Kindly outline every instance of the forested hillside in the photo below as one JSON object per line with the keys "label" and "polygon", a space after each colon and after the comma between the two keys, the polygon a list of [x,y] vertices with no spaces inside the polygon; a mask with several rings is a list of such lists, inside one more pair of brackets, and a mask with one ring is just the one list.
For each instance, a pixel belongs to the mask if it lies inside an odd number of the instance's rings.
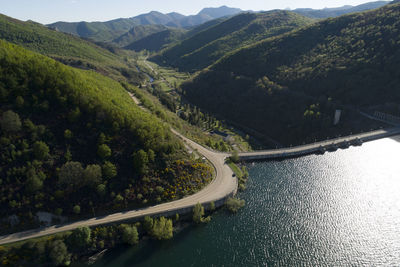
{"label": "forested hillside", "polygon": [[50,27],[66,33],[73,34],[85,38],[89,38],[95,41],[109,42],[128,32],[132,27],[140,25],[160,25],[178,28],[187,28],[194,27],[215,19],[227,16],[231,16],[240,13],[240,9],[231,8],[225,6],[217,8],[206,8],[195,15],[185,16],[175,12],[165,14],[155,11],[129,18],[122,18],[104,22],[58,22],[48,25]]}
{"label": "forested hillside", "polygon": [[[361,120],[355,116],[357,109],[362,108],[385,106],[400,102],[400,4],[394,4],[373,11],[343,16],[338,18],[325,20],[304,28],[272,38],[242,49],[221,59],[209,69],[204,71],[184,86],[184,94],[192,101],[201,107],[242,125],[255,129],[285,144],[330,136],[339,128],[355,131],[366,125],[357,125]],[[341,124],[337,127],[332,126],[333,112],[336,108],[346,110],[347,114],[343,116]]]}
{"label": "forested hillside", "polygon": [[208,28],[164,51],[160,55],[153,57],[154,61],[161,64],[178,68],[182,71],[196,71],[201,69],[210,65],[223,56],[236,49],[264,39],[269,37],[278,35],[308,24],[312,22],[312,20],[290,12],[284,11],[273,11],[261,13],[247,13],[241,14],[222,22],[216,26]]}
{"label": "forested hillside", "polygon": [[77,37],[52,30],[40,24],[33,22],[23,22],[0,14],[0,39],[8,41],[22,46],[28,49],[56,59],[68,65],[84,69],[91,69],[119,80],[127,80],[132,83],[139,84],[145,79],[145,76],[136,71],[133,64],[128,63],[123,56],[112,52],[106,49]]}
{"label": "forested hillside", "polygon": [[169,28],[165,26],[161,25],[138,25],[140,26],[135,26],[133,27],[126,33],[113,40],[112,42],[122,47],[126,46],[134,42],[142,39],[150,35],[167,30]]}
{"label": "forested hillside", "polygon": [[133,103],[126,91],[119,83],[91,71],[85,71],[68,67],[51,59],[29,51],[1,40],[0,45],[0,168],[0,221],[2,232],[37,226],[36,213],[42,211],[69,217],[80,214],[84,216],[100,215],[108,212],[157,203],[182,197],[199,189],[211,179],[211,169],[202,163],[190,161],[180,142],[158,118],[143,111]]}
{"label": "forested hillside", "polygon": [[180,40],[185,36],[186,30],[174,28],[170,28],[147,36],[143,38],[133,42],[126,46],[125,49],[133,50],[137,52],[145,50],[152,52],[157,52],[171,44],[176,42]]}
{"label": "forested hillside", "polygon": [[117,38],[130,30],[133,26],[137,25],[135,22],[129,19],[116,19],[111,21],[103,22],[84,22],[86,21],[78,22],[58,22],[48,25],[49,27],[58,31],[75,35],[81,37],[86,38],[90,38],[95,41],[106,42]]}

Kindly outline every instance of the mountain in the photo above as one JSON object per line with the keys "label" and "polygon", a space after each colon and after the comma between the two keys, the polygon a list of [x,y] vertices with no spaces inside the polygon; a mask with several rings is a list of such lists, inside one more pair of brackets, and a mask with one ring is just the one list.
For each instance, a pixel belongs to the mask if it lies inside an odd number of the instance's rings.
{"label": "mountain", "polygon": [[197,15],[187,16],[187,17],[180,20],[178,24],[181,28],[182,27],[186,28],[202,24],[211,20],[236,15],[242,12],[242,10],[235,8],[231,8],[224,6],[217,8],[205,8],[198,13]]}
{"label": "mountain", "polygon": [[138,52],[142,50],[147,50],[153,52],[159,51],[172,43],[174,43],[182,39],[187,31],[183,29],[173,28],[168,29],[152,34],[133,42],[126,46],[125,49],[133,50]]}
{"label": "mountain", "polygon": [[57,22],[47,26],[60,31],[103,42],[109,42],[128,32],[132,27],[140,25],[162,25],[171,27],[184,28],[193,27],[214,19],[237,14],[242,11],[240,9],[230,8],[225,6],[218,8],[209,8],[203,9],[198,15],[185,16],[175,12],[166,14],[155,11],[130,18],[123,18],[105,22]]}
{"label": "mountain", "polygon": [[326,8],[318,10],[314,9],[306,8],[302,8],[293,10],[293,12],[312,18],[319,19],[327,18],[332,17],[337,17],[346,14],[364,11],[379,8],[392,2],[390,1],[377,1],[375,2],[371,2],[363,4],[356,6],[347,5],[342,7],[334,8]]}
{"label": "mountain", "polygon": [[40,24],[33,22],[23,22],[0,14],[0,39],[8,41],[22,46],[33,51],[43,54],[58,60],[64,63],[78,68],[87,69],[91,69],[114,78],[118,80],[122,80],[126,79],[135,84],[140,84],[145,77],[134,69],[134,66],[124,60],[123,56],[112,52],[99,46],[72,35],[59,32],[50,29]]}
{"label": "mountain", "polygon": [[186,16],[180,15],[182,14],[174,13],[165,14],[155,11],[151,12],[147,14],[143,14],[129,19],[136,25],[170,25],[174,23],[176,21],[178,21],[184,18]]}
{"label": "mountain", "polygon": [[313,22],[312,20],[291,12],[285,11],[270,11],[259,13],[243,13],[226,20],[214,26],[199,32],[191,37],[184,40],[176,45],[171,47],[151,59],[158,63],[178,68],[182,71],[196,71],[208,66],[226,54],[238,48],[248,45],[266,38],[284,33]]}
{"label": "mountain", "polygon": [[232,16],[242,12],[242,10],[237,8],[232,8],[225,6],[221,6],[223,7],[215,8],[205,8],[198,13],[198,15],[203,16],[207,16],[213,19],[214,19],[227,16]]}
{"label": "mountain", "polygon": [[[145,50],[153,52],[157,52],[183,40],[190,38],[198,33],[218,24],[227,19],[225,16],[224,18],[220,18],[209,21],[198,26],[194,26],[189,30],[179,28],[167,27],[162,31],[156,32],[134,41],[125,46],[124,48],[130,50],[138,51]],[[157,25],[149,25],[147,26],[138,26],[141,27],[151,27]],[[114,42],[118,42],[115,39]]]}
{"label": "mountain", "polygon": [[[35,213],[40,212],[47,212],[68,217],[72,219],[79,215],[85,217],[123,210],[141,207],[178,198],[201,187],[211,176],[211,169],[200,161],[192,161],[183,146],[167,125],[156,117],[144,111],[134,103],[126,91],[129,87],[94,72],[71,68],[44,56],[0,40],[0,158],[0,175],[1,179],[0,200],[0,212],[1,218],[13,217],[18,229],[38,227]],[[1,233],[14,231],[13,226],[5,220],[1,220]]]}
{"label": "mountain", "polygon": [[[357,113],[357,109],[369,109],[389,112],[393,114],[399,114],[400,92],[400,14],[400,4],[393,4],[371,11],[348,15],[337,18],[324,20],[306,27],[274,37],[236,51],[224,57],[183,86],[183,93],[191,102],[206,110],[244,127],[250,128],[283,144],[289,145],[305,141],[309,142],[337,134],[349,133],[372,128],[371,122],[364,121]],[[344,110],[341,122],[338,126],[332,126],[333,114],[336,109]]]}
{"label": "mountain", "polygon": [[105,22],[71,22],[58,22],[48,25],[49,28],[59,31],[72,34],[81,37],[85,38],[89,38],[96,41],[105,42],[110,41],[122,35],[130,30],[133,26],[137,25],[134,21],[127,19],[118,19]]}

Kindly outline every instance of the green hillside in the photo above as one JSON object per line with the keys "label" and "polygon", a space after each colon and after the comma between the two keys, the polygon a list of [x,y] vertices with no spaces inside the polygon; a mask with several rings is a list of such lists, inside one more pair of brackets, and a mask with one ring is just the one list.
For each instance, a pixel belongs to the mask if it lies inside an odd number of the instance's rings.
{"label": "green hillside", "polygon": [[[211,179],[211,168],[201,163],[191,161],[180,143],[167,126],[154,116],[143,111],[135,105],[121,84],[94,72],[75,69],[43,56],[4,41],[0,40],[0,195],[0,216],[5,219],[13,215],[17,220],[12,229],[10,220],[0,220],[1,232],[18,231],[25,228],[37,227],[36,212],[42,211],[73,218],[79,214],[84,217],[105,214],[112,211],[148,205],[182,197],[199,189]],[[184,173],[192,173],[190,180]]]}
{"label": "green hillside", "polygon": [[169,45],[178,41],[184,37],[187,31],[183,29],[171,28],[152,34],[133,42],[125,47],[125,49],[133,50],[138,52],[142,50],[146,50],[152,52],[157,52]]}
{"label": "green hillside", "polygon": [[190,28],[221,17],[230,16],[241,12],[241,10],[224,6],[217,8],[204,8],[198,15],[185,16],[175,12],[165,14],[155,11],[129,18],[122,18],[104,22],[59,22],[53,23],[47,26],[63,32],[73,34],[81,37],[88,38],[98,42],[110,42],[115,39],[128,32],[132,27],[140,25],[161,25],[169,27],[182,28]]}
{"label": "green hillside", "polygon": [[161,25],[139,25],[132,28],[126,33],[113,40],[112,42],[122,47],[126,46],[134,42],[144,38],[148,36],[168,29],[168,27]]}
{"label": "green hillside", "polygon": [[95,41],[106,42],[110,41],[124,34],[137,24],[136,22],[130,19],[118,19],[105,22],[83,22],[58,22],[48,25],[51,28],[56,29],[62,32],[68,33],[82,37],[91,39]]}
{"label": "green hillside", "polygon": [[[178,28],[166,27],[162,30],[149,34],[147,29],[145,36],[144,34],[139,38],[133,40],[129,37],[132,35],[128,33],[113,41],[118,44],[120,39],[128,39],[132,41],[124,47],[125,49],[137,51],[146,50],[153,52],[157,52],[170,46],[182,40],[187,39],[195,35],[200,32],[212,27],[226,20],[226,18],[219,18],[205,23],[188,30]],[[146,29],[155,27],[159,28],[164,26],[156,25],[148,25],[144,26],[138,26]]]}
{"label": "green hillside", "polygon": [[52,30],[40,24],[33,22],[23,22],[0,14],[0,39],[8,41],[22,46],[30,50],[40,53],[58,60],[64,63],[78,68],[87,69],[92,69],[100,73],[105,74],[119,80],[126,79],[133,83],[138,84],[146,78],[142,75],[135,71],[134,66],[123,60],[123,56],[113,53],[92,43],[73,36]]}
{"label": "green hillside", "polygon": [[195,35],[164,51],[158,56],[156,56],[152,59],[158,63],[178,68],[182,71],[187,71],[194,72],[210,65],[226,54],[236,49],[269,37],[278,35],[289,31],[312,22],[312,20],[290,12],[284,11],[272,11],[263,13],[246,13],[238,15],[215,26],[202,31]]}
{"label": "green hillside", "polygon": [[[370,124],[361,120],[357,115],[356,110],[362,108],[382,109],[395,106],[394,112],[399,112],[397,107],[400,102],[400,34],[400,4],[386,6],[377,10],[326,20],[277,37],[271,38],[240,50],[223,58],[184,86],[186,96],[201,107],[218,114],[241,125],[247,126],[286,144],[302,141],[313,141],[314,139],[362,130],[370,130]],[[332,126],[333,113],[335,109],[345,110],[341,124],[337,127]]]}
{"label": "green hillside", "polygon": [[212,27],[219,24],[228,19],[229,18],[224,17],[222,18],[220,18],[212,20],[202,24],[195,27],[190,28],[190,30],[185,34],[185,38],[189,38],[199,33],[200,32]]}

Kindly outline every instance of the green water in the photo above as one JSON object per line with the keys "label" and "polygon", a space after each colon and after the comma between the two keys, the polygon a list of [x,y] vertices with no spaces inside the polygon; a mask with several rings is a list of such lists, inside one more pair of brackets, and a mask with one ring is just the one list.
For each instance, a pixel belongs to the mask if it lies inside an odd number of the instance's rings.
{"label": "green water", "polygon": [[319,156],[312,156],[282,161],[248,164],[250,176],[248,189],[239,196],[246,200],[246,207],[236,215],[229,215],[221,210],[214,215],[212,222],[205,226],[191,227],[176,235],[173,240],[165,242],[146,241],[136,248],[119,248],[109,252],[95,266],[269,266],[400,266],[400,143],[392,139],[386,139]]}

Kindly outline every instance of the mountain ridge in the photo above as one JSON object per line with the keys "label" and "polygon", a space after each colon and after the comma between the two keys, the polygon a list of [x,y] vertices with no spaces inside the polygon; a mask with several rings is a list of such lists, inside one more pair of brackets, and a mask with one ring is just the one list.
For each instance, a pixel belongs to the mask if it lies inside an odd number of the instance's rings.
{"label": "mountain ridge", "polygon": [[[129,31],[132,27],[140,25],[153,25],[157,24],[171,27],[182,28],[186,28],[196,26],[211,20],[240,13],[240,9],[231,8],[224,6],[217,8],[205,8],[195,15],[185,16],[176,12],[173,12],[165,14],[157,11],[152,11],[148,13],[128,18],[121,18],[103,22],[96,21],[94,22],[87,22],[83,21],[79,22],[65,22],[61,21],[53,23],[47,25],[48,27],[56,29],[60,31],[103,42],[115,39]],[[84,25],[84,30],[80,29],[79,27],[83,28]]]}
{"label": "mountain ridge", "polygon": [[[356,111],[358,109],[379,109],[397,115],[400,111],[395,103],[400,103],[399,80],[400,52],[399,48],[400,38],[397,33],[400,29],[400,4],[391,4],[375,10],[326,19],[282,35],[270,38],[237,50],[227,55],[200,73],[183,86],[183,93],[187,99],[201,108],[234,122],[256,130],[287,145],[304,141],[311,142],[316,139],[343,133],[344,129],[354,132],[361,131],[364,127],[368,127]],[[333,127],[332,120],[335,109],[344,110],[341,126]]]}
{"label": "mountain ridge", "polygon": [[313,20],[292,12],[279,10],[256,13],[243,13],[230,18],[214,26],[199,32],[196,34],[163,51],[158,55],[155,56],[151,59],[160,64],[178,68],[182,71],[186,71],[193,72],[206,67],[226,54],[238,48],[261,40],[273,36],[278,35],[313,22]]}
{"label": "mountain ridge", "polygon": [[331,8],[316,9],[308,8],[299,8],[291,11],[311,18],[322,19],[332,17],[336,17],[350,13],[366,11],[369,10],[379,8],[392,2],[390,1],[376,1],[374,2],[370,2],[354,6],[350,5],[346,5],[341,7]]}

